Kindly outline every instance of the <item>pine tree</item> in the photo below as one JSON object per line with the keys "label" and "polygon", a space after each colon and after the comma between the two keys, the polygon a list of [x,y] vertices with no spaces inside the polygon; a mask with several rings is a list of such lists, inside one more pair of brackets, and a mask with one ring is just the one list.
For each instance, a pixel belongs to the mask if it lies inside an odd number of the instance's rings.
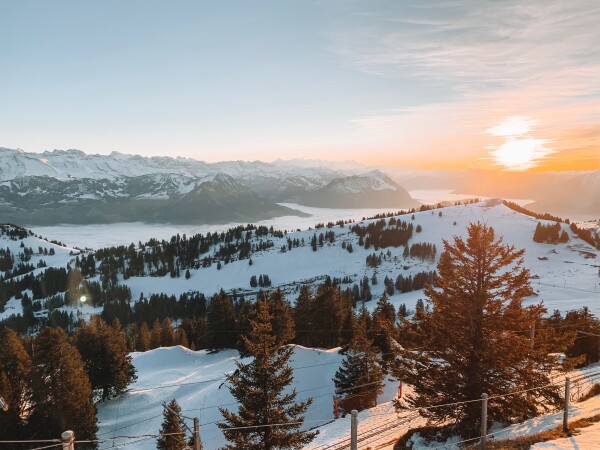
{"label": "pine tree", "polygon": [[9,408],[5,411],[0,408],[0,440],[20,439],[24,437],[24,421],[28,415],[31,405],[31,390],[30,379],[32,363],[30,358],[14,331],[7,327],[3,330],[0,340],[0,395],[4,400]]}
{"label": "pine tree", "polygon": [[161,346],[168,347],[176,345],[176,338],[175,333],[172,326],[171,320],[167,317],[163,321],[161,329]]}
{"label": "pine tree", "polygon": [[[225,421],[218,424],[229,443],[224,449],[233,450],[300,449],[311,441],[317,433],[300,431],[300,427],[304,419],[304,415],[312,400],[304,402],[296,402],[296,389],[282,396],[283,391],[293,381],[293,372],[288,363],[293,353],[293,347],[279,347],[271,325],[272,319],[265,301],[259,301],[256,320],[252,321],[250,336],[244,337],[246,350],[255,358],[248,364],[237,362],[238,370],[227,376],[230,392],[239,404],[237,414],[224,408],[220,409]],[[270,426],[282,423],[291,423],[285,426]]]}
{"label": "pine tree", "polygon": [[374,345],[378,348],[380,353],[383,354],[383,361],[387,370],[389,362],[393,360],[393,339],[395,331],[396,317],[396,312],[393,306],[389,301],[385,292],[379,299],[373,313],[372,327],[370,331]]}
{"label": "pine tree", "polygon": [[60,328],[53,328],[45,327],[36,337],[33,344],[32,397],[33,410],[28,422],[31,428],[30,436],[44,438],[51,436],[58,436],[67,429],[76,430],[78,440],[94,440],[97,429],[96,420],[96,409],[92,401],[92,388],[83,362],[76,348],[69,343],[66,333]]}
{"label": "pine tree", "polygon": [[279,346],[290,343],[295,337],[295,326],[293,316],[293,311],[290,303],[285,297],[283,293],[280,289],[277,289],[268,296],[268,303],[269,311],[272,317],[272,330],[277,340]]}
{"label": "pine tree", "polygon": [[142,352],[144,352],[150,349],[150,333],[146,322],[143,322],[139,328],[139,333],[137,341],[137,345],[136,350]]}
{"label": "pine tree", "polygon": [[348,412],[353,409],[361,410],[375,406],[377,397],[382,391],[383,372],[373,345],[373,341],[368,338],[368,312],[363,309],[356,323],[356,328],[346,356],[342,362],[341,366],[336,373],[333,380],[336,388],[336,394],[343,397],[341,404],[344,411]]}
{"label": "pine tree", "polygon": [[188,348],[190,347],[189,340],[187,336],[186,332],[182,327],[178,327],[177,331],[176,332],[176,344],[183,347]]}
{"label": "pine tree", "polygon": [[[526,393],[511,396],[508,401],[493,401],[488,404],[488,422],[506,423],[512,420],[520,421],[537,414],[539,404],[549,408],[559,400],[554,387],[548,387],[550,370],[554,367],[555,361],[544,344],[539,342],[533,349],[527,333],[521,333],[540,319],[544,309],[540,305],[523,308],[522,300],[533,292],[528,283],[529,272],[521,266],[523,252],[502,243],[502,239],[495,240],[493,229],[481,223],[469,225],[467,240],[455,236],[453,244],[444,241],[444,249],[437,266],[438,277],[425,290],[432,311],[424,311],[414,327],[428,352],[401,352],[396,377],[414,386],[415,392],[406,396],[408,404],[414,407],[430,406],[481,399],[483,393],[496,394],[535,389]],[[480,430],[481,404],[477,401],[451,406],[423,410],[423,414],[434,422],[454,421],[444,429],[446,434],[457,433],[466,438],[477,436]]]}
{"label": "pine tree", "polygon": [[307,346],[310,342],[312,329],[313,329],[312,316],[314,309],[314,298],[311,289],[308,285],[302,285],[294,306],[294,320],[296,328],[297,329],[295,342],[301,345]]}
{"label": "pine tree", "polygon": [[132,359],[127,350],[124,334],[115,328],[108,325],[98,316],[92,316],[89,325],[83,325],[72,338],[81,356],[87,371],[93,390],[102,390],[102,401],[120,393],[137,378],[135,369],[132,363]]}
{"label": "pine tree", "polygon": [[157,318],[153,324],[152,329],[150,333],[150,349],[154,349],[162,346],[162,328],[161,324]]}
{"label": "pine tree", "polygon": [[206,339],[208,348],[214,351],[226,348],[235,348],[237,340],[234,306],[231,298],[223,291],[213,297],[207,307],[207,334]]}
{"label": "pine tree", "polygon": [[163,412],[163,421],[161,426],[160,435],[157,441],[157,450],[183,450],[188,448],[186,443],[185,434],[185,425],[182,418],[177,414],[181,413],[181,408],[174,398],[168,405],[169,409],[165,408]]}

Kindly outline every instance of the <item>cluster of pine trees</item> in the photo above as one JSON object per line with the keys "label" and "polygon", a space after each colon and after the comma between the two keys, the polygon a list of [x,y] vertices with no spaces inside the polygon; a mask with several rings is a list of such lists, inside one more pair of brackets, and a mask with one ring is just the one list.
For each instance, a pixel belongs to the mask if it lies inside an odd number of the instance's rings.
{"label": "cluster of pine trees", "polygon": [[400,220],[395,217],[391,217],[386,223],[386,219],[380,219],[365,226],[355,225],[351,227],[351,231],[359,236],[358,244],[368,250],[372,245],[376,251],[380,248],[386,248],[391,246],[396,247],[406,244],[412,236],[413,230],[413,224]]}
{"label": "cluster of pine trees", "polygon": [[[123,392],[128,385],[137,378],[125,341],[125,336],[118,323],[108,325],[95,315],[89,324],[82,323],[73,335],[69,336],[60,328],[45,327],[33,338],[28,336],[21,338],[10,328],[4,328],[0,337],[0,393],[9,407],[4,411],[0,410],[0,440],[37,439],[58,438],[63,431],[70,429],[77,430],[77,438],[81,440],[94,439],[97,429],[94,399],[106,399]],[[90,445],[81,448],[92,448],[96,446]]]}
{"label": "cluster of pine trees", "polygon": [[252,275],[250,279],[250,286],[253,287],[270,287],[272,283],[270,277],[266,274],[260,274],[257,280],[256,275]]}
{"label": "cluster of pine trees", "polygon": [[533,236],[533,241],[539,243],[548,243],[552,244],[565,243],[569,241],[569,237],[566,231],[562,230],[561,224],[557,222],[554,224],[544,225],[540,222],[538,222]]}
{"label": "cluster of pine trees", "polygon": [[310,244],[313,251],[317,251],[318,247],[323,247],[325,242],[332,243],[335,241],[335,233],[332,231],[327,231],[324,233],[319,233],[318,237],[316,233],[314,233],[311,239]]}
{"label": "cluster of pine trees", "polygon": [[[168,274],[172,277],[180,277],[182,273],[189,269],[197,269],[201,267],[210,267],[213,263],[226,264],[234,260],[248,259],[252,253],[274,247],[274,243],[269,236],[282,238],[287,233],[270,228],[248,224],[244,226],[239,226],[220,233],[197,234],[190,237],[177,234],[168,241],[152,239],[145,243],[139,242],[137,248],[133,243],[128,246],[116,246],[97,250],[94,254],[82,255],[76,258],[75,266],[87,277],[92,276],[99,272],[102,280],[109,284],[116,281],[116,274],[122,274],[125,279],[134,276],[164,276]],[[291,240],[291,247],[296,244]]]}

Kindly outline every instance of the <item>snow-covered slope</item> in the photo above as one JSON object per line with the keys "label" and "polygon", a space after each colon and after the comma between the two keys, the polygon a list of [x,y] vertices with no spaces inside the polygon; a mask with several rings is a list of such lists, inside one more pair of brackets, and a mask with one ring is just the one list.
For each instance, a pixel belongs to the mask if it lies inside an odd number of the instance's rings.
{"label": "snow-covered slope", "polygon": [[[206,450],[221,448],[226,442],[216,423],[223,420],[218,407],[234,409],[236,404],[225,383],[225,374],[233,372],[239,359],[237,351],[227,350],[212,354],[202,351],[194,351],[178,346],[153,350],[143,353],[133,353],[133,362],[138,372],[138,379],[123,396],[98,404],[100,450],[127,444],[127,448],[142,450],[155,448],[156,438],[152,436],[159,431],[162,420],[162,404],[176,398],[185,416],[199,418],[201,440]],[[332,379],[343,358],[338,349],[322,350],[295,346],[290,365],[294,371],[294,381],[287,390],[296,389],[299,400],[314,399],[306,414],[304,429],[315,428],[320,432],[307,449],[348,449],[350,424],[349,416],[334,418],[332,399],[335,391]],[[359,448],[392,449],[394,441],[411,429],[424,425],[427,420],[414,411],[397,412],[391,402],[397,394],[398,382],[386,377],[384,391],[378,398],[378,406],[359,413]],[[555,428],[561,424],[562,412],[540,416],[502,429],[493,427],[494,439],[509,439]],[[600,396],[579,403],[573,402],[570,411],[571,420],[597,415],[600,411]],[[584,383],[588,387],[599,380],[598,367],[591,367],[571,373],[571,377],[595,375]],[[413,440],[416,449],[424,450],[433,446],[417,438]],[[460,440],[456,438],[447,442],[448,448],[456,449],[451,443]],[[587,433],[584,442],[593,442],[593,436]],[[403,393],[411,392],[410,386],[403,386]],[[541,447],[540,448],[571,448],[571,447]]]}
{"label": "snow-covered slope", "polygon": [[[134,277],[123,282],[132,288],[132,298],[137,298],[141,293],[160,292],[177,295],[190,290],[197,290],[211,295],[221,289],[236,290],[240,293],[251,290],[248,283],[251,275],[268,274],[275,287],[281,287],[293,296],[297,282],[313,282],[327,275],[340,278],[349,275],[356,284],[365,276],[377,275],[378,284],[370,287],[375,299],[384,292],[383,279],[387,276],[395,281],[398,275],[406,276],[435,269],[436,262],[403,257],[403,247],[376,250],[372,247],[367,249],[358,245],[358,237],[346,226],[342,228],[337,225],[330,229],[306,230],[288,234],[284,238],[270,237],[275,243],[273,248],[252,254],[253,265],[249,266],[246,260],[233,260],[218,270],[214,266],[191,271],[191,279]],[[532,239],[538,220],[514,211],[496,200],[415,213],[413,221],[410,214],[400,218],[422,227],[422,231],[414,234],[409,243],[431,243],[436,245],[439,256],[443,248],[443,240],[451,240],[454,235],[466,237],[467,225],[479,221],[492,225],[497,235],[503,237],[505,243],[526,249],[524,265],[530,269],[532,285],[537,294],[527,301],[536,302],[543,301],[548,310],[558,309],[564,311],[583,306],[589,306],[595,314],[600,313],[600,288],[598,274],[598,252],[574,235],[565,223],[561,225],[571,238],[568,243],[555,245],[534,243]],[[335,242],[318,248],[315,253],[309,244],[312,236],[325,231],[335,232]],[[394,304],[406,303],[412,309],[418,298],[423,296],[421,291],[402,294],[395,292],[391,299]],[[368,268],[365,262],[367,256],[374,253],[384,255],[378,268]],[[304,239],[305,245],[282,253],[281,248],[289,239]],[[352,254],[343,248],[342,243],[352,243]]]}
{"label": "snow-covered slope", "polygon": [[[98,410],[99,428],[98,439],[108,439],[98,448],[105,449],[132,441],[128,439],[110,439],[114,436],[133,435],[153,433],[160,429],[162,418],[162,403],[176,398],[185,415],[199,417],[203,444],[205,449],[217,449],[226,443],[216,423],[222,419],[218,408],[222,406],[231,408],[235,406],[235,401],[224,383],[224,375],[236,370],[235,361],[239,359],[237,351],[227,350],[212,355],[203,350],[194,352],[182,347],[169,347],[133,354],[133,362],[138,372],[138,379],[122,397],[100,404]],[[310,349],[296,346],[291,362],[295,374],[294,381],[288,390],[295,388],[298,393],[298,400],[304,400],[312,396],[313,403],[308,410],[306,427],[314,427],[333,421],[332,397],[334,393],[333,377],[343,357],[336,349],[328,350]],[[134,449],[155,449],[155,439],[146,439],[130,446]]]}
{"label": "snow-covered slope", "polygon": [[[394,282],[400,274],[404,277],[434,270],[445,240],[451,240],[454,235],[465,237],[469,223],[480,221],[492,225],[497,235],[503,237],[504,242],[526,250],[524,258],[526,267],[530,270],[532,285],[536,294],[526,301],[533,304],[542,301],[550,313],[557,308],[563,312],[587,305],[595,315],[600,314],[600,287],[598,275],[598,252],[571,232],[566,224],[561,225],[570,237],[569,242],[555,245],[535,243],[532,238],[538,220],[514,211],[498,201],[491,200],[474,204],[453,206],[436,210],[424,211],[397,217],[423,230],[414,233],[408,244],[431,243],[437,247],[436,261],[403,256],[404,246],[374,250],[372,246],[367,249],[359,245],[358,236],[350,230],[350,225],[292,232],[280,237],[270,234],[265,238],[273,242],[273,247],[252,253],[252,265],[245,259],[240,260],[234,257],[218,269],[217,264],[190,270],[190,278],[152,277],[131,277],[126,280],[119,274],[119,282],[130,287],[133,299],[138,299],[143,292],[146,297],[153,293],[164,293],[177,296],[188,291],[199,291],[209,296],[223,289],[252,297],[255,290],[248,284],[253,275],[267,274],[275,287],[283,289],[291,299],[296,297],[298,284],[318,284],[327,276],[340,278],[350,277],[351,281],[345,288],[357,284],[366,276],[370,279],[376,274],[379,283],[370,287],[375,300],[384,292],[384,280],[386,276]],[[423,297],[422,291],[401,293],[396,290],[390,299],[396,307],[404,303],[412,310],[418,299]],[[314,252],[310,244],[312,237],[326,231],[335,235],[334,243],[326,242]],[[375,254],[382,257],[378,267],[367,267],[366,257]],[[298,247],[288,249],[288,238],[303,243]],[[210,248],[206,256],[211,256],[218,250],[218,246]],[[372,221],[356,222],[364,227]],[[258,237],[253,237],[250,243],[258,243]],[[345,247],[353,245],[351,254]],[[367,307],[372,308],[375,302],[368,302]]]}

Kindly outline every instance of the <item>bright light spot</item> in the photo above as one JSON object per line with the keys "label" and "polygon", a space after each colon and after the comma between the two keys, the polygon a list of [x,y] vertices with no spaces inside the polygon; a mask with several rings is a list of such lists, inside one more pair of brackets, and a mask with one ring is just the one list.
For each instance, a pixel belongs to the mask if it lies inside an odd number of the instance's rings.
{"label": "bright light spot", "polygon": [[534,119],[523,116],[510,116],[502,122],[486,130],[486,133],[496,136],[505,137],[515,137],[523,135],[527,133],[534,124],[538,123]]}
{"label": "bright light spot", "polygon": [[80,302],[83,303],[85,303],[87,301],[87,297],[84,295],[83,294],[80,298]]}
{"label": "bright light spot", "polygon": [[525,170],[536,166],[539,162],[550,154],[555,151],[545,145],[549,142],[547,139],[540,139],[529,136],[528,132],[538,122],[531,118],[523,116],[512,116],[486,130],[486,133],[495,136],[501,137],[506,141],[498,146],[490,146],[490,153],[498,165],[502,165],[511,170]]}

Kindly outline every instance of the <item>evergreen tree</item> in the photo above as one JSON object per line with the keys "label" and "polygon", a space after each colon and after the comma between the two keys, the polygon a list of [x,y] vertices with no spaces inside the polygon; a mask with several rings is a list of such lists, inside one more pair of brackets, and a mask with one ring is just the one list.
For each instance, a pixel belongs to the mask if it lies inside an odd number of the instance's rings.
{"label": "evergreen tree", "polygon": [[336,394],[343,397],[341,404],[344,411],[348,412],[353,409],[361,410],[375,406],[377,397],[382,391],[383,372],[373,345],[373,341],[368,338],[368,312],[363,309],[356,323],[356,328],[346,356],[342,362],[341,366],[336,373],[333,380],[336,388]]}
{"label": "evergreen tree", "polygon": [[223,291],[213,297],[207,307],[207,347],[214,351],[226,348],[235,348],[237,339],[234,306],[231,298]]}
{"label": "evergreen tree", "polygon": [[189,340],[187,336],[186,332],[182,327],[178,327],[177,331],[176,332],[176,344],[186,348],[190,348]]}
{"label": "evergreen tree", "polygon": [[175,332],[172,326],[171,320],[167,317],[163,321],[161,329],[161,345],[167,347],[176,345],[176,339]]}
{"label": "evergreen tree", "polygon": [[309,345],[313,328],[313,324],[314,298],[311,289],[308,285],[302,285],[297,299],[294,306],[294,320],[296,328],[296,337],[295,342],[301,345]]}
{"label": "evergreen tree", "polygon": [[[430,312],[423,311],[415,326],[419,337],[428,351],[424,352],[401,351],[396,377],[414,386],[415,392],[406,396],[408,404],[414,407],[430,406],[481,399],[482,393],[504,393],[533,389],[528,392],[511,396],[507,401],[493,401],[488,404],[488,425],[494,422],[520,421],[537,414],[539,404],[551,408],[559,399],[555,387],[546,387],[550,382],[549,375],[556,362],[542,342],[532,348],[528,333],[519,333],[541,319],[544,310],[540,305],[523,308],[522,299],[533,292],[528,282],[529,272],[521,266],[523,252],[502,243],[502,239],[495,240],[493,229],[481,223],[469,225],[467,240],[455,236],[453,244],[444,241],[444,249],[437,266],[438,277],[424,289],[432,308]],[[424,415],[433,421],[454,421],[444,431],[449,434],[457,433],[468,438],[480,435],[481,403],[474,402],[422,410]]]}
{"label": "evergreen tree", "polygon": [[591,313],[587,307],[576,310],[567,312],[566,316],[561,325],[567,332],[576,333],[572,342],[565,352],[568,357],[582,359],[583,365],[588,365],[600,361],[600,340],[598,337],[600,334],[600,321]]}
{"label": "evergreen tree", "polygon": [[[254,359],[248,364],[237,362],[238,370],[227,376],[230,392],[239,404],[237,414],[224,408],[220,409],[225,421],[218,424],[229,443],[223,449],[232,450],[300,449],[311,441],[317,433],[300,431],[300,427],[304,419],[304,414],[312,400],[304,402],[296,402],[296,390],[284,395],[283,391],[293,381],[293,372],[288,363],[293,353],[293,347],[279,347],[277,340],[272,331],[272,319],[266,301],[259,301],[256,319],[251,322],[251,334],[244,338],[245,346]],[[291,423],[284,426],[269,426],[283,423]]]}
{"label": "evergreen tree", "polygon": [[245,349],[243,337],[249,333],[251,329],[251,320],[253,320],[255,316],[255,304],[251,302],[245,302],[241,306],[237,314],[236,321],[236,329],[238,333],[238,338],[236,344],[236,349],[239,351],[241,358],[249,356]]}
{"label": "evergreen tree", "polygon": [[14,331],[7,327],[3,330],[0,340],[0,395],[6,403],[8,408],[6,411],[0,409],[0,440],[11,440],[24,438],[24,421],[28,415],[31,405],[31,391],[30,380],[32,365],[30,358]]}
{"label": "evergreen tree", "polygon": [[66,333],[60,328],[53,328],[45,327],[36,337],[33,344],[34,351],[32,377],[32,399],[33,409],[29,421],[31,437],[47,438],[49,436],[60,436],[62,432],[69,429],[76,430],[78,440],[94,440],[97,429],[96,410],[92,400],[92,388],[83,362],[80,355],[75,347],[69,343]]}
{"label": "evergreen tree", "polygon": [[135,369],[132,363],[132,359],[127,350],[124,334],[113,327],[109,326],[98,316],[92,316],[89,325],[83,325],[74,336],[74,342],[81,356],[88,374],[92,389],[102,391],[102,401],[120,393],[137,378]]}
{"label": "evergreen tree", "polygon": [[291,342],[295,336],[295,326],[293,316],[293,311],[291,305],[279,288],[270,294],[267,302],[272,319],[272,331],[277,340],[277,344],[280,346]]}
{"label": "evergreen tree", "polygon": [[396,318],[396,312],[393,306],[389,301],[385,292],[379,299],[373,313],[372,327],[369,333],[373,340],[374,345],[378,348],[380,353],[384,355],[383,358],[386,370],[389,362],[393,360],[393,337],[395,332]]}
{"label": "evergreen tree", "polygon": [[150,349],[150,333],[146,322],[143,322],[139,328],[139,333],[137,341],[137,345],[136,350],[142,352],[144,352]]}
{"label": "evergreen tree", "polygon": [[161,324],[157,318],[153,324],[152,329],[150,333],[150,349],[160,348],[162,344],[162,328]]}
{"label": "evergreen tree", "polygon": [[160,431],[160,436],[158,437],[156,446],[158,450],[183,450],[188,448],[185,437],[185,425],[183,421],[179,416],[181,409],[175,398],[167,405],[169,409],[165,408],[163,412],[163,420]]}

